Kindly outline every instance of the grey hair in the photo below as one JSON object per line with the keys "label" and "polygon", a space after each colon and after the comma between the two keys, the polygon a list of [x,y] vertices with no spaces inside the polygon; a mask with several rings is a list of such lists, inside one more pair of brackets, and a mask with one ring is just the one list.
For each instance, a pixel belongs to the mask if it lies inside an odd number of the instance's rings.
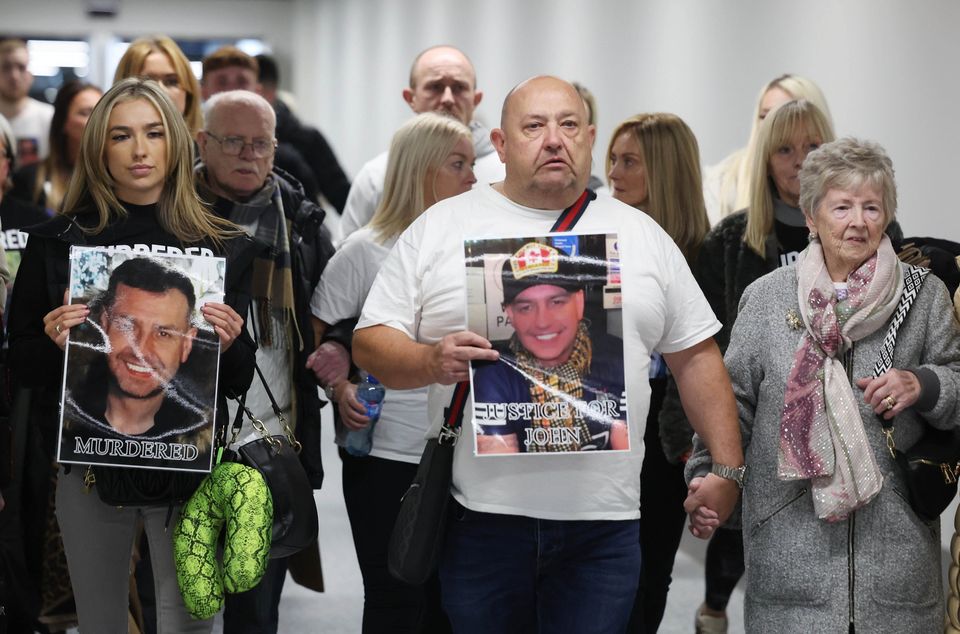
{"label": "grey hair", "polygon": [[883,147],[872,141],[862,140],[851,137],[845,137],[825,144],[808,154],[799,173],[800,187],[800,206],[804,213],[812,218],[828,190],[833,188],[847,190],[858,187],[865,183],[880,189],[884,215],[885,228],[895,218],[897,204],[897,195],[893,164]]}
{"label": "grey hair", "polygon": [[250,107],[258,110],[267,116],[270,123],[271,136],[275,136],[276,124],[276,115],[274,109],[266,99],[256,93],[246,90],[232,90],[215,94],[206,101],[203,107],[204,125],[205,129],[211,129],[213,123],[217,121],[220,108],[233,105]]}

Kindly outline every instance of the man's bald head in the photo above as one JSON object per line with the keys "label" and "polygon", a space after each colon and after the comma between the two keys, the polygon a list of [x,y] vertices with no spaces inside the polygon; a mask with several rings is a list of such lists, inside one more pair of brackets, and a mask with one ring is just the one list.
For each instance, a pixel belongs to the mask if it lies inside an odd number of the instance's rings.
{"label": "man's bald head", "polygon": [[589,124],[585,106],[578,92],[570,83],[551,76],[539,76],[524,81],[511,90],[504,101],[501,116],[501,127],[492,131],[491,139],[507,172],[501,190],[511,200],[525,206],[541,209],[561,209],[572,204],[585,188],[590,176],[592,143],[595,137],[595,128]]}
{"label": "man's bald head", "polygon": [[204,105],[204,118],[206,130],[219,130],[221,126],[221,119],[229,119],[231,111],[238,109],[249,109],[257,112],[267,124],[268,135],[271,139],[275,136],[276,114],[270,103],[263,97],[255,93],[245,90],[234,90],[215,94]]}
{"label": "man's bald head", "polygon": [[416,88],[423,67],[428,67],[439,59],[457,60],[456,62],[463,65],[468,71],[471,78],[471,87],[476,89],[476,71],[471,61],[465,53],[455,47],[448,45],[438,45],[426,49],[418,54],[411,65],[409,81],[409,85],[411,89]]}
{"label": "man's bald head", "polygon": [[[542,88],[548,87],[572,91],[574,95],[580,96],[576,89],[572,84],[554,76],[545,75],[534,77],[523,81],[512,88],[505,97],[501,111],[500,127],[503,128],[507,125],[506,122],[511,110],[511,106],[517,96],[524,96],[528,90],[532,90],[536,91]],[[589,117],[581,98],[582,112],[584,121],[588,121]]]}
{"label": "man's bald head", "polygon": [[479,104],[482,98],[482,93],[476,90],[476,75],[473,65],[464,53],[452,46],[443,45],[429,48],[419,54],[412,64],[410,74],[410,87],[403,90],[403,98],[415,113],[421,113],[433,111],[454,116],[465,124],[469,124],[472,120],[475,107]]}

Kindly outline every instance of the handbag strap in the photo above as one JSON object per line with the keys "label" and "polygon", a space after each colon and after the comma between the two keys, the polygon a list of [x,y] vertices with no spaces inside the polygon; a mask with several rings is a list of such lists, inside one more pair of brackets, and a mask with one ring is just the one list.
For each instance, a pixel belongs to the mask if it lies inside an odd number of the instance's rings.
{"label": "handbag strap", "polygon": [[[904,275],[904,288],[898,305],[894,313],[889,327],[882,343],[878,358],[873,371],[874,378],[878,377],[892,367],[894,351],[898,330],[904,321],[922,286],[929,269],[908,265]],[[881,416],[877,415],[886,438],[888,449],[895,456],[896,447],[893,436],[894,426],[893,419],[887,420]]]}
{"label": "handbag strap", "polygon": [[[218,464],[224,447],[234,446],[241,429],[244,413],[248,417],[255,430],[266,440],[271,444],[279,443],[267,430],[262,420],[256,417],[245,403],[247,393],[245,392],[233,399],[238,403],[238,408],[231,427],[232,434],[229,442],[224,442],[218,450],[217,460]],[[254,367],[268,397],[272,408],[279,421],[285,437],[298,454],[303,446],[296,438],[270,389],[258,364],[254,360]]]}
{"label": "handbag strap", "polygon": [[585,212],[588,206],[597,196],[593,190],[585,189],[578,199],[570,206],[562,211],[551,229],[551,232],[566,232],[572,230]]}
{"label": "handbag strap", "polygon": [[909,266],[904,274],[904,288],[890,325],[882,343],[878,359],[874,367],[873,376],[878,377],[892,367],[894,350],[898,331],[918,294],[926,276],[931,271],[925,268]]}
{"label": "handbag strap", "polygon": [[[444,411],[444,419],[438,438],[438,443],[443,444],[448,443],[455,444],[458,439],[467,398],[470,391],[470,381],[457,382],[450,404]],[[588,206],[597,196],[593,190],[587,188],[572,205],[563,210],[551,229],[551,233],[571,231],[583,216]]]}

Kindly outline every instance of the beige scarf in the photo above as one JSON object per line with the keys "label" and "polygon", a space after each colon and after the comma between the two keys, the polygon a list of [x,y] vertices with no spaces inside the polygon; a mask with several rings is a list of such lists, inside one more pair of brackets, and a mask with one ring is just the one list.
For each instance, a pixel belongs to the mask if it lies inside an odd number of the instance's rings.
{"label": "beige scarf", "polygon": [[845,519],[852,511],[868,503],[881,490],[882,477],[869,443],[859,411],[859,398],[855,396],[841,359],[852,344],[882,327],[895,311],[903,288],[903,281],[898,260],[888,237],[884,236],[876,253],[847,277],[848,296],[840,302],[826,267],[820,242],[815,240],[800,255],[797,263],[798,301],[806,329],[800,340],[786,386],[780,429],[778,477],[784,480],[811,479],[814,506],[817,516],[830,522]]}

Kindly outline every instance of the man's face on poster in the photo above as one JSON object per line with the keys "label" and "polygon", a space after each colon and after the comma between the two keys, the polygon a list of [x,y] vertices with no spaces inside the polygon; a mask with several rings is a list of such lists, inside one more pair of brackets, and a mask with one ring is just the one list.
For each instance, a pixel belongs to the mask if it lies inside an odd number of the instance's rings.
{"label": "man's face on poster", "polygon": [[157,293],[135,288],[121,283],[117,285],[114,302],[101,316],[101,323],[109,339],[108,365],[117,387],[122,394],[132,398],[150,398],[160,393],[176,374],[180,366],[189,357],[197,328],[190,327],[188,298],[176,288]]}
{"label": "man's face on poster", "polygon": [[584,294],[582,290],[572,292],[560,287],[547,284],[540,284],[526,289],[517,295],[512,302],[504,308],[523,347],[540,361],[544,367],[552,367],[567,362],[573,350],[579,325],[584,313]]}

